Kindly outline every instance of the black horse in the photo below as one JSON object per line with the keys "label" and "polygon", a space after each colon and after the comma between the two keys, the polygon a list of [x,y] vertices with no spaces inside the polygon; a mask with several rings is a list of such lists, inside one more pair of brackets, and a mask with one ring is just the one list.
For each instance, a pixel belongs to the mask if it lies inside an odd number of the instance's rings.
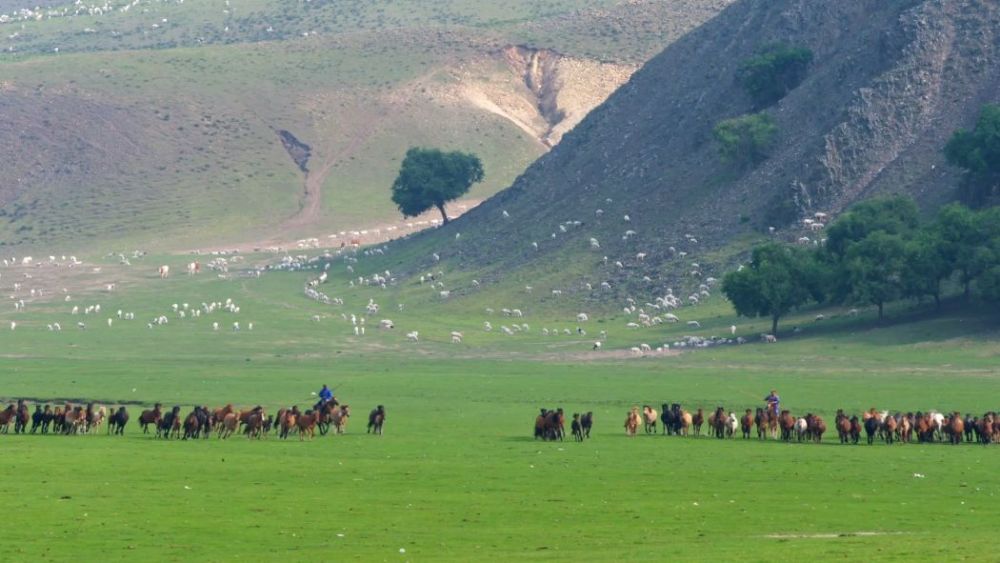
{"label": "black horse", "polygon": [[580,421],[582,433],[583,438],[589,438],[591,430],[593,423],[593,415],[592,411],[588,411],[582,415]]}
{"label": "black horse", "polygon": [[370,433],[381,435],[386,415],[384,405],[378,405],[375,409],[370,412],[368,421],[367,430]]}
{"label": "black horse", "polygon": [[40,404],[36,404],[36,408],[31,418],[32,422],[30,433],[35,434],[42,425],[44,418],[45,413],[44,413]]}
{"label": "black horse", "polygon": [[108,425],[108,433],[115,435],[123,435],[125,427],[129,419],[129,415],[125,407],[121,406],[114,412],[110,415]]}

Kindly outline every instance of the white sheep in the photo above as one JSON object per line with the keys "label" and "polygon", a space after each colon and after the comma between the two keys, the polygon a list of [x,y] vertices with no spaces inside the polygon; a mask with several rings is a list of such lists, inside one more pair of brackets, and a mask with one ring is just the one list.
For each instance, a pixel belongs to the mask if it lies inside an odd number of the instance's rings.
{"label": "white sheep", "polygon": [[456,331],[452,331],[450,334],[452,343],[459,344],[457,343],[462,343],[463,339],[463,334],[460,332]]}
{"label": "white sheep", "polygon": [[700,329],[701,327],[699,321],[694,320],[686,322],[686,325],[693,328],[697,328]]}
{"label": "white sheep", "polygon": [[418,341],[419,337],[419,333],[417,331],[413,331],[408,333],[407,334],[406,336],[409,341],[415,342]]}
{"label": "white sheep", "polygon": [[585,313],[579,313],[576,318],[578,322],[585,322],[589,321],[589,316]]}

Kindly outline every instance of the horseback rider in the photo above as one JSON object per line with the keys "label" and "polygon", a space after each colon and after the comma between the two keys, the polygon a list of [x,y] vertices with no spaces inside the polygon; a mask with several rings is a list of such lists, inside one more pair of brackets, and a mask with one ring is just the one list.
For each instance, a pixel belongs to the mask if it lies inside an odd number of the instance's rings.
{"label": "horseback rider", "polygon": [[776,391],[777,390],[772,389],[767,397],[764,398],[767,405],[768,410],[776,416],[778,416],[780,412],[780,398]]}

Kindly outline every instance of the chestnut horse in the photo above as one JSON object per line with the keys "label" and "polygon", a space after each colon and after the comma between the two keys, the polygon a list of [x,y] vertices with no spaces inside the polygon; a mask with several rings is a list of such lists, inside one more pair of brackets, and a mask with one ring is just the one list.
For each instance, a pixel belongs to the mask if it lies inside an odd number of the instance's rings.
{"label": "chestnut horse", "polygon": [[700,437],[701,430],[703,425],[705,421],[704,413],[702,408],[698,408],[694,415],[692,416],[692,420],[691,424],[693,428],[695,436]]}
{"label": "chestnut horse", "polygon": [[641,419],[638,407],[633,407],[628,414],[624,426],[628,437],[635,437],[638,428],[641,422]]}
{"label": "chestnut horse", "polygon": [[717,438],[722,439],[726,437],[729,419],[723,407],[719,406],[714,413],[710,416],[709,421],[712,430]]}
{"label": "chestnut horse", "polygon": [[16,419],[17,413],[15,406],[12,404],[0,413],[0,433],[5,434],[9,432],[9,425]]}
{"label": "chestnut horse", "polygon": [[795,420],[788,410],[782,410],[778,418],[777,424],[780,428],[781,434],[781,440],[786,441],[790,441],[792,437],[792,433],[795,425]]}

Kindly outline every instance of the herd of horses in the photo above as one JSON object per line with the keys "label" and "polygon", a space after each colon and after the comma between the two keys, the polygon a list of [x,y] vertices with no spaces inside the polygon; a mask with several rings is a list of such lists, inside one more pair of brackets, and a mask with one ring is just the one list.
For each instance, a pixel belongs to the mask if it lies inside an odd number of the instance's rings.
{"label": "herd of horses", "polygon": [[[182,440],[208,438],[214,434],[220,439],[227,439],[235,433],[258,439],[268,436],[272,431],[282,440],[296,433],[301,440],[314,438],[317,430],[324,436],[331,428],[338,434],[344,434],[350,415],[350,406],[333,401],[319,403],[312,409],[301,412],[297,406],[279,409],[274,415],[268,415],[262,406],[238,410],[231,403],[216,409],[196,405],[187,415],[182,415],[180,406],[165,410],[160,402],[139,414],[138,423],[144,434],[154,433],[157,438]],[[63,405],[35,404],[33,413],[24,399],[0,411],[0,433],[7,434],[12,423],[16,434],[32,433],[72,435],[98,433],[103,425],[108,435],[123,435],[131,416],[126,407],[109,408],[92,402],[82,406],[67,403]],[[382,435],[386,413],[383,405],[379,405],[369,413],[367,433]]]}
{"label": "herd of horses", "polygon": [[[565,433],[565,416],[562,408],[551,410],[542,407],[535,421],[534,438],[549,441],[562,441]],[[587,412],[583,414],[577,413],[572,414],[571,429],[574,440],[582,442],[589,437],[593,423],[593,412]]]}
{"label": "herd of horses", "polygon": [[[685,436],[689,435],[700,436],[705,424],[709,435],[721,439],[735,437],[739,432],[744,439],[749,439],[756,429],[757,439],[779,439],[783,441],[804,441],[821,442],[828,428],[822,416],[810,413],[800,417],[793,416],[788,409],[776,413],[768,408],[746,409],[741,416],[720,406],[706,417],[702,408],[692,413],[675,404],[662,404],[661,414],[652,406],[633,407],[627,415],[624,426],[627,436],[636,436],[640,424],[648,435],[657,433],[657,422],[662,423],[663,434]],[[891,413],[873,408],[858,415],[849,416],[841,409],[837,409],[833,427],[841,444],[859,444],[863,432],[869,446],[879,439],[887,444],[912,442],[914,438],[921,443],[942,441],[957,444],[968,442],[988,444],[1000,441],[1000,417],[994,412],[989,412],[980,417],[958,413],[923,412]]]}
{"label": "herd of horses", "polygon": [[[658,434],[657,425],[661,424],[662,434],[681,436],[701,436],[703,427],[707,427],[707,435],[721,439],[735,438],[738,434],[749,440],[755,432],[758,440],[805,441],[820,443],[829,429],[823,417],[812,413],[795,418],[788,409],[776,413],[768,408],[746,409],[741,416],[720,406],[706,416],[701,407],[692,413],[676,403],[668,404],[664,403],[660,412],[648,405],[632,407],[627,414],[624,424],[626,435],[632,437],[638,435],[640,426],[646,434]],[[995,412],[988,412],[978,418],[970,414],[930,412],[899,412],[879,411],[873,408],[859,415],[847,415],[841,408],[836,411],[833,427],[841,444],[859,444],[863,433],[869,446],[880,440],[888,444],[917,441],[921,443],[946,442],[953,444],[970,443],[992,444],[1000,441],[1000,416]],[[539,422],[536,422],[536,437],[539,437]],[[562,434],[557,432],[553,435],[557,440]]]}

